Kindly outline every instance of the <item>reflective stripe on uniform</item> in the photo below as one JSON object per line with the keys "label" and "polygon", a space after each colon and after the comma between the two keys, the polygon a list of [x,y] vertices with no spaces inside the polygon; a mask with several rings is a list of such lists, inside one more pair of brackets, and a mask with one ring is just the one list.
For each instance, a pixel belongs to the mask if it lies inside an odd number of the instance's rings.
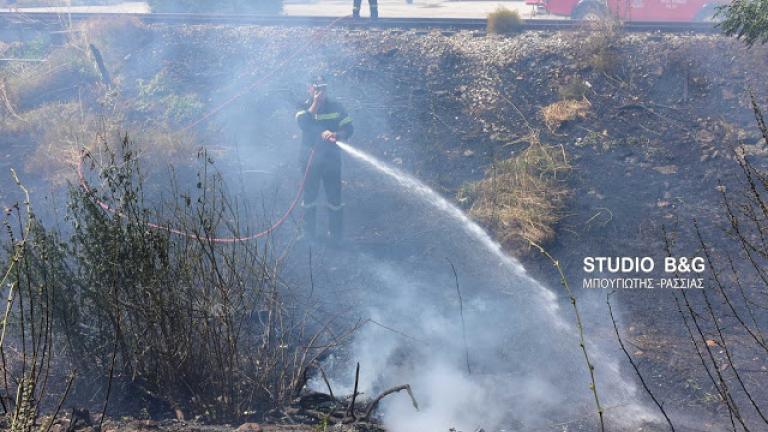
{"label": "reflective stripe on uniform", "polygon": [[343,203],[342,203],[337,206],[335,206],[330,203],[326,203],[326,205],[330,210],[335,211],[339,211],[343,209],[344,205]]}
{"label": "reflective stripe on uniform", "polygon": [[352,122],[352,118],[350,116],[346,116],[339,124],[339,126],[343,126],[351,123]]}
{"label": "reflective stripe on uniform", "polygon": [[304,202],[303,201],[301,205],[303,209],[304,208],[315,208],[317,207],[317,203],[315,202],[308,203]]}
{"label": "reflective stripe on uniform", "polygon": [[296,113],[295,117],[298,121],[298,118],[306,114],[308,112],[305,110],[303,110]]}
{"label": "reflective stripe on uniform", "polygon": [[340,118],[341,114],[337,112],[334,113],[318,114],[315,117],[316,120],[330,120]]}

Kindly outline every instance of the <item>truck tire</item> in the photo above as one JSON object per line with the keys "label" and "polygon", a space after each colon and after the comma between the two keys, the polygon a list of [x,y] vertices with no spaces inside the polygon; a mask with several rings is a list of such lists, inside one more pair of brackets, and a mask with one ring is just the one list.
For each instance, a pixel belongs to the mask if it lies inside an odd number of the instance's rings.
{"label": "truck tire", "polygon": [[590,21],[596,21],[601,20],[607,16],[607,12],[606,8],[602,3],[592,0],[584,1],[579,3],[571,14],[571,18],[575,20]]}

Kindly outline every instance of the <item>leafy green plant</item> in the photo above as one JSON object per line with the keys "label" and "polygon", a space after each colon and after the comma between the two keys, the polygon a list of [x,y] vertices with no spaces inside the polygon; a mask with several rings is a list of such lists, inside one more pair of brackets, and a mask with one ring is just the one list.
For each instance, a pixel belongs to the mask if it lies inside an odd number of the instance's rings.
{"label": "leafy green plant", "polygon": [[718,8],[716,17],[722,17],[723,21],[718,25],[726,35],[733,36],[743,40],[749,47],[756,43],[765,44],[768,40],[768,0],[735,0],[729,4]]}
{"label": "leafy green plant", "polygon": [[[260,412],[287,404],[305,384],[308,368],[339,342],[326,326],[310,328],[306,323],[312,316],[284,299],[276,264],[271,259],[269,243],[215,241],[215,237],[237,238],[241,236],[239,216],[223,189],[222,181],[206,152],[199,153],[200,166],[192,191],[173,188],[167,195],[179,198],[150,205],[143,185],[142,172],[132,143],[126,136],[116,148],[102,141],[101,156],[93,166],[99,174],[100,186],[87,190],[72,188],[70,216],[74,230],[68,249],[77,282],[67,297],[67,304],[75,306],[66,321],[75,323],[69,336],[71,357],[79,362],[78,368],[100,376],[110,376],[142,395],[173,410],[178,417],[199,416],[213,422],[239,421],[245,412]],[[160,226],[183,230],[182,236]]]}

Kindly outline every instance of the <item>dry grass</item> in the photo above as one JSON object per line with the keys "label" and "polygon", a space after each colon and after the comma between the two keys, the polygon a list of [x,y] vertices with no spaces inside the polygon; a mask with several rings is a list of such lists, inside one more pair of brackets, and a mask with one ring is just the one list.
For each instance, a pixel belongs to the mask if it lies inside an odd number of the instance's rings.
{"label": "dry grass", "polygon": [[559,128],[563,123],[577,119],[582,119],[587,117],[591,105],[588,100],[584,99],[580,100],[574,100],[568,99],[553,103],[545,107],[541,108],[541,114],[545,124],[552,133]]}
{"label": "dry grass", "polygon": [[[117,139],[125,133],[122,115],[115,113],[109,118],[91,112],[76,102],[52,102],[14,117],[8,116],[0,122],[0,127],[6,132],[14,133],[24,141],[33,143],[34,148],[26,160],[26,169],[32,172],[38,172],[55,185],[62,185],[76,180],[76,169],[82,150],[86,150],[98,159],[94,137],[106,135],[113,140]],[[199,143],[188,132],[172,130],[165,126],[160,125],[142,128],[131,137],[135,140],[135,152],[141,160],[147,173],[162,172],[170,165],[188,166],[197,154]]]}
{"label": "dry grass", "polygon": [[521,31],[523,27],[523,22],[518,12],[510,10],[500,5],[495,11],[488,14],[487,21],[487,34],[506,34],[517,33]]}
{"label": "dry grass", "polygon": [[91,143],[95,134],[96,117],[89,113],[82,111],[80,104],[73,102],[63,103],[55,102],[44,105],[21,115],[23,120],[16,122],[19,133],[26,134],[31,142],[35,143],[35,148],[26,161],[26,169],[31,172],[39,172],[46,178],[56,185],[62,185],[69,181],[74,181],[76,176],[75,169],[81,148],[88,147],[87,143]]}
{"label": "dry grass", "polygon": [[621,63],[620,53],[618,48],[622,37],[623,29],[621,22],[611,18],[585,23],[585,30],[579,39],[580,43],[579,53],[577,57],[584,62],[583,66],[588,67],[597,72],[610,75],[614,75],[618,70]]}
{"label": "dry grass", "polygon": [[92,43],[101,49],[107,63],[120,62],[125,55],[131,54],[133,50],[150,40],[151,36],[148,26],[135,17],[111,17],[109,18],[96,18],[85,21],[77,26],[77,31],[73,33],[72,43],[85,47]]}
{"label": "dry grass", "polygon": [[[57,97],[67,93],[75,93],[78,86],[92,82],[95,77],[95,70],[82,50],[71,46],[66,46],[48,53],[45,57],[46,62],[25,64],[19,69],[3,73],[4,96],[13,107],[27,108],[33,106],[38,102],[47,98]],[[7,111],[5,104],[3,110]]]}
{"label": "dry grass", "polygon": [[488,170],[484,179],[467,185],[459,192],[458,200],[471,205],[469,212],[472,217],[494,230],[500,241],[513,248],[522,247],[528,244],[526,239],[541,243],[551,240],[555,234],[554,227],[561,217],[561,211],[570,192],[564,180],[571,169],[564,148],[557,146],[548,146],[540,143],[536,135],[532,134],[529,138],[530,146],[515,157],[501,161]]}

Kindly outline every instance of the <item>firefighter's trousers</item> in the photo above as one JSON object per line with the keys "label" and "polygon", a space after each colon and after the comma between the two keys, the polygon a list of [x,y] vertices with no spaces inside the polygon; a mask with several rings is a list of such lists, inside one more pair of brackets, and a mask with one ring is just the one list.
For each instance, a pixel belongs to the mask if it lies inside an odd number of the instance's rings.
{"label": "firefighter's trousers", "polygon": [[308,174],[304,188],[303,202],[304,214],[304,232],[307,237],[314,238],[316,233],[316,223],[319,191],[322,184],[325,191],[327,206],[329,210],[329,228],[331,239],[338,241],[342,239],[343,213],[341,186],[341,161],[330,161],[313,164]]}
{"label": "firefighter's trousers", "polygon": [[[369,5],[370,9],[370,14],[371,18],[378,18],[378,7],[377,0],[368,0]],[[353,17],[359,17],[360,13],[361,5],[361,0],[353,0]]]}

